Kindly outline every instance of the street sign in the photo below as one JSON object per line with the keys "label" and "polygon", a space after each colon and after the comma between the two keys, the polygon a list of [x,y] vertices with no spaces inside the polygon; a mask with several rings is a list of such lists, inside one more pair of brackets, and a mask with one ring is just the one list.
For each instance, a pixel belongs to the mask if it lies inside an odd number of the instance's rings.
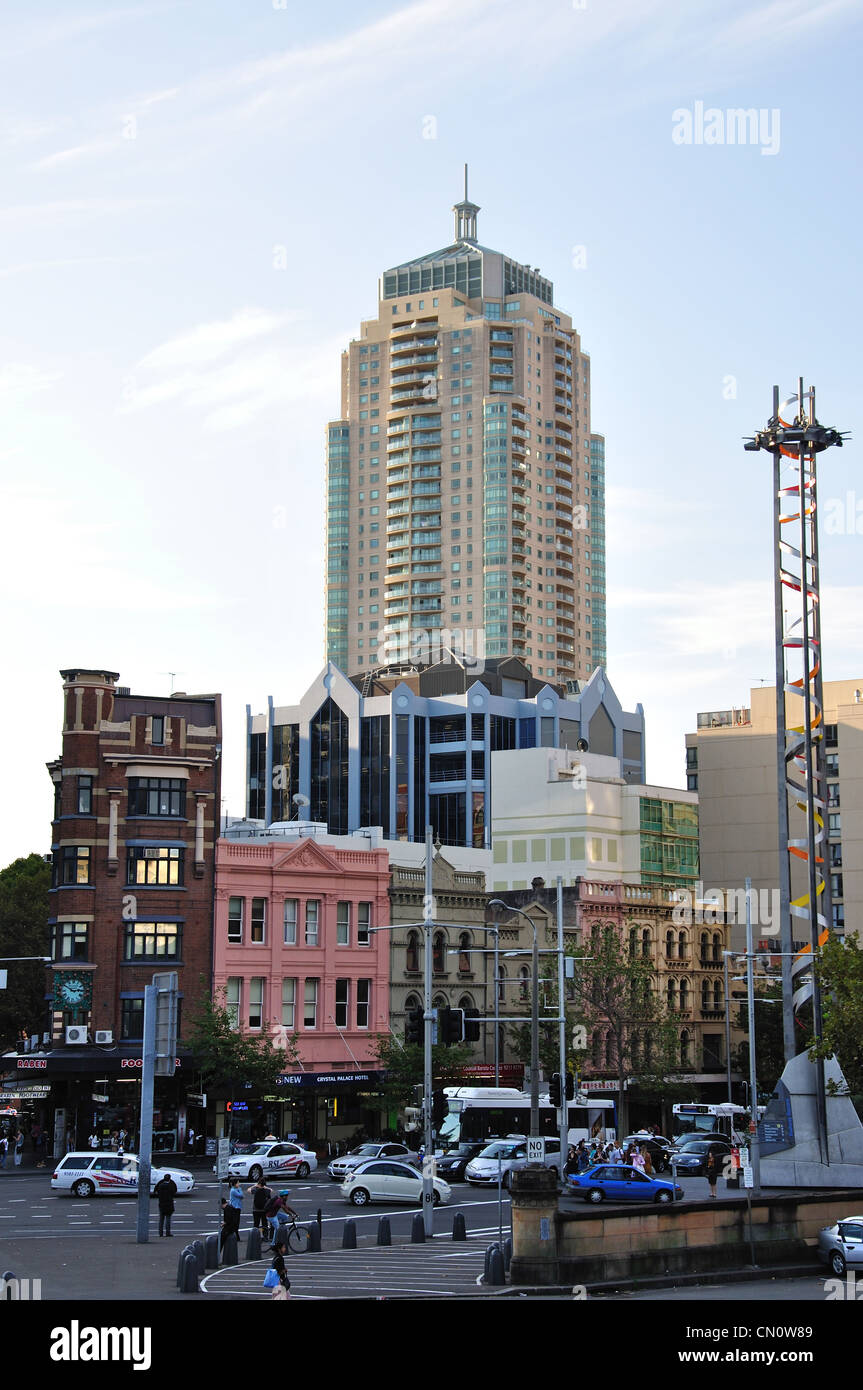
{"label": "street sign", "polygon": [[153,975],[152,984],[157,988],[155,1032],[155,1075],[174,1075],[177,1044],[177,1024],[178,976],[177,972],[166,972]]}
{"label": "street sign", "polygon": [[3,969],[0,972],[0,989],[7,989],[7,982],[8,974],[7,970]]}
{"label": "street sign", "polygon": [[745,1166],[743,1170],[743,1180],[745,1188],[752,1188],[754,1185],[754,1171],[752,1166]]}
{"label": "street sign", "polygon": [[227,1176],[230,1156],[230,1139],[219,1139],[217,1149],[217,1177],[221,1179]]}
{"label": "street sign", "polygon": [[527,1139],[527,1159],[528,1163],[537,1163],[544,1164],[545,1158],[545,1137],[532,1137]]}
{"label": "street sign", "polygon": [[[207,1097],[205,1093],[194,1093],[186,1092],[186,1100],[187,1104],[204,1108],[206,1108],[207,1101]],[[275,1097],[264,1097],[268,1100],[275,1100]]]}

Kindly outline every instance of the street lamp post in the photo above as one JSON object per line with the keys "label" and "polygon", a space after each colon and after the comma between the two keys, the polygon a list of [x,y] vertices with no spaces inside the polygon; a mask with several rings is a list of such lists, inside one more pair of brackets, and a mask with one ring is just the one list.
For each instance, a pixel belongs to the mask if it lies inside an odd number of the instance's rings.
{"label": "street lamp post", "polygon": [[532,960],[533,985],[531,1019],[531,1079],[530,1138],[539,1137],[539,981],[538,973],[539,961],[537,926],[535,920],[521,909],[510,905],[498,898],[489,901],[489,907],[500,907],[507,911],[521,915],[530,923],[533,933]]}
{"label": "street lamp post", "polygon": [[[482,954],[494,954],[494,1044],[493,1048],[495,1083],[497,1089],[500,1084],[499,1031],[499,936],[500,928],[496,925],[490,926],[481,926],[474,928],[494,935],[494,947],[492,952],[481,951]],[[458,950],[449,950],[447,954],[461,955],[460,947]]]}

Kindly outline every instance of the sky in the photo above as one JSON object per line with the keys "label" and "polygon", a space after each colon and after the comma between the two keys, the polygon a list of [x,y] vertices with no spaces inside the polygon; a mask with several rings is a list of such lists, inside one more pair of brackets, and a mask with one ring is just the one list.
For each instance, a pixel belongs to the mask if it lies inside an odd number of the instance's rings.
{"label": "sky", "polygon": [[[0,567],[6,676],[0,685],[0,756],[6,791],[0,815],[0,861],[50,849],[51,786],[44,764],[61,752],[61,668],[111,668],[137,694],[222,691],[224,704],[223,811],[243,813],[244,707],[296,701],[323,665],[324,428],[339,412],[340,351],[377,310],[378,277],[385,268],[448,244],[465,161],[479,214],[479,241],[542,269],[592,357],[592,427],[606,436],[608,675],[625,708],[645,707],[648,780],[685,786],[684,739],[699,711],[747,704],[750,686],[773,682],[771,458],[743,452],[742,441],[769,418],[774,383],[789,395],[801,374],[818,388],[818,418],[855,434],[859,427],[860,44],[863,14],[855,0],[346,0],[179,0],[136,4],[6,0],[0,72]],[[822,587],[825,680],[863,677],[863,492],[854,441],[821,457]],[[727,110],[761,113],[748,141],[731,143]]]}

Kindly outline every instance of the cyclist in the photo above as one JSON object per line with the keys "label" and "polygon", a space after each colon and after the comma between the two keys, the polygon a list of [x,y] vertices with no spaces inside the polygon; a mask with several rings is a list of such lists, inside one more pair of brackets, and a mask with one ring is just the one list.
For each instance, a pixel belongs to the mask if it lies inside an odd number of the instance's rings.
{"label": "cyclist", "polygon": [[291,1190],[282,1188],[279,1192],[277,1197],[267,1210],[266,1213],[272,1225],[272,1243],[271,1248],[275,1248],[278,1231],[281,1226],[289,1224],[298,1220],[298,1213],[286,1202]]}

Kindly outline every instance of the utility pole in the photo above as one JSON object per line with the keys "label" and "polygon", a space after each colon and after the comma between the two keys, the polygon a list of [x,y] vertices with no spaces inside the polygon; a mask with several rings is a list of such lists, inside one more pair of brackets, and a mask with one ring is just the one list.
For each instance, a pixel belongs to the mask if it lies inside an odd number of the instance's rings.
{"label": "utility pole", "polygon": [[756,1063],[754,985],[753,969],[754,965],[751,902],[751,878],[747,877],[745,881],[746,899],[747,996],[749,1040],[749,1059],[751,1122],[750,1129],[751,1151],[751,1164],[753,1171],[753,1192],[760,1196],[760,1146],[758,1130],[758,1096],[756,1076]]}
{"label": "utility pole", "polygon": [[557,874],[557,933],[558,957],[559,1035],[559,1067],[561,1082],[560,1139],[560,1175],[563,1182],[568,1146],[568,1110],[569,1104],[567,1096],[565,1001],[564,997],[565,975],[563,917],[563,875]]}
{"label": "utility pole", "polygon": [[433,831],[431,825],[427,825],[425,835],[425,890],[423,914],[424,948],[424,1074],[423,1097],[424,1135],[424,1157],[422,1171],[423,1193],[423,1217],[425,1236],[433,1236],[434,1187],[433,1177],[435,1167],[432,1110],[432,1055],[434,1020],[432,1008],[432,936],[434,924],[433,899]]}

